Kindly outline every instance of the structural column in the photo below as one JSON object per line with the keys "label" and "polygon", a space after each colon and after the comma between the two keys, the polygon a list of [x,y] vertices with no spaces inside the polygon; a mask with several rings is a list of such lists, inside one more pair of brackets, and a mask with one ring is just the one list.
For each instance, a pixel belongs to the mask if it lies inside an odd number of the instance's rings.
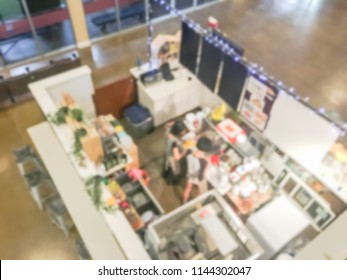
{"label": "structural column", "polygon": [[71,21],[75,35],[76,43],[78,48],[83,48],[88,47],[90,46],[90,42],[88,32],[82,0],[66,0],[66,1],[70,15]]}

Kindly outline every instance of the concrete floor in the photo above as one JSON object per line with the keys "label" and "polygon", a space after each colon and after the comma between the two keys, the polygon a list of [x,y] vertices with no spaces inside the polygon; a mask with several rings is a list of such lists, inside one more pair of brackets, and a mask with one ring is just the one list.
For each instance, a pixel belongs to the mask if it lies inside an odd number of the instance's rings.
{"label": "concrete floor", "polygon": [[[219,19],[221,29],[237,42],[245,48],[248,59],[265,67],[265,71],[279,79],[289,86],[293,86],[300,95],[309,97],[314,105],[338,112],[344,120],[347,120],[347,110],[343,110],[347,103],[347,47],[347,2],[343,0],[328,1],[316,0],[290,0],[278,1],[272,0],[246,1],[235,0],[223,2],[195,12],[189,16],[204,26],[208,15],[212,15]],[[0,112],[0,259],[76,259],[77,256],[72,239],[66,239],[60,231],[50,223],[46,214],[38,210],[30,196],[16,168],[11,152],[14,148],[31,142],[26,133],[27,128],[44,120],[38,106],[31,100]],[[98,87],[108,84],[120,78],[128,75],[128,69],[134,65],[136,55],[141,55],[145,60],[146,46],[146,29],[142,28],[113,37],[96,43],[90,48],[80,51],[82,61],[92,67],[94,84]],[[150,187],[168,211],[178,206],[179,200],[172,195],[177,190],[153,187],[160,176],[158,169],[161,165],[159,157],[163,150],[162,132],[158,130],[139,142],[141,162],[147,165],[154,177]],[[155,24],[155,32],[175,32],[180,26],[178,19]]]}

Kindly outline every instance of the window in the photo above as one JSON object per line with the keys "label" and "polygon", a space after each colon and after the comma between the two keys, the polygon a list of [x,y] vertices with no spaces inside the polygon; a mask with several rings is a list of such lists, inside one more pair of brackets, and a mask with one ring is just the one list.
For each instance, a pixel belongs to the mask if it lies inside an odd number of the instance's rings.
{"label": "window", "polygon": [[65,0],[15,0],[11,1],[5,0],[0,0],[0,66],[13,63],[36,56],[55,49],[67,46],[73,45],[75,41],[68,11],[66,5]]}
{"label": "window", "polygon": [[86,16],[86,22],[90,38],[94,38],[109,34],[115,33],[128,28],[143,24],[146,22],[146,0],[97,0],[95,1],[84,1],[84,8]]}
{"label": "window", "polygon": [[27,16],[20,1],[16,1],[0,0],[0,67],[9,64],[35,56],[39,54],[39,50]]}
{"label": "window", "polygon": [[157,18],[162,16],[167,15],[170,13],[169,10],[166,9],[166,6],[160,3],[171,4],[170,0],[161,0],[157,2],[153,0],[149,0],[150,8],[150,13],[151,19]]}
{"label": "window", "polygon": [[40,51],[44,53],[61,48],[73,45],[75,44],[75,38],[72,26],[70,20],[69,12],[65,0],[26,0],[28,8],[35,30],[39,44]]}
{"label": "window", "polygon": [[192,7],[194,4],[194,0],[176,0],[176,9],[181,10]]}
{"label": "window", "polygon": [[218,0],[198,0],[197,3],[199,5],[208,4],[206,3],[215,2]]}
{"label": "window", "polygon": [[89,33],[89,38],[94,38],[109,34],[116,32],[120,30],[119,23],[117,18],[116,1],[114,0],[97,0],[95,1],[84,1],[84,8],[86,19],[87,28]]}
{"label": "window", "polygon": [[122,30],[142,24],[146,23],[146,5],[145,0],[118,0],[119,6],[120,25]]}

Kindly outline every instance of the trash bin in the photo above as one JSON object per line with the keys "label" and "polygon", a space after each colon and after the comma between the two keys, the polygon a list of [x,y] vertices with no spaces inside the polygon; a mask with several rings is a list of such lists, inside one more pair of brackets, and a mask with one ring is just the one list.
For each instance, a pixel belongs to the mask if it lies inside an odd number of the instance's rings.
{"label": "trash bin", "polygon": [[129,129],[129,131],[128,131],[132,136],[136,138],[140,138],[144,136],[153,130],[153,118],[150,113],[148,109],[137,103],[126,108],[123,113],[125,118],[126,124],[126,125]]}

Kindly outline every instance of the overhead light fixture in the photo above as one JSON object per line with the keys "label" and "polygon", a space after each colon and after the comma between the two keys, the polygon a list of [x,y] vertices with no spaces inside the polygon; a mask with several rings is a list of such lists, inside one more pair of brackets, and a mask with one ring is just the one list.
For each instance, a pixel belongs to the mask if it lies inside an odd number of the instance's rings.
{"label": "overhead light fixture", "polygon": [[259,75],[259,77],[262,81],[266,81],[269,79],[264,75]]}
{"label": "overhead light fixture", "polygon": [[[247,59],[240,56],[225,42],[216,35],[211,35],[211,37],[207,37],[211,32],[210,30],[202,28],[201,26],[188,18],[185,14],[171,6],[164,0],[154,0],[154,2],[158,2],[162,5],[166,5],[166,8],[181,16],[182,21],[186,22],[190,28],[195,28],[199,32],[205,35],[206,41],[209,43],[214,43],[215,46],[220,48],[226,54],[230,56],[234,56],[234,61],[242,61],[248,69],[249,73],[253,75],[258,74],[259,79],[263,81],[269,81],[267,82],[276,87],[276,84],[284,90],[279,91],[281,95],[285,93],[289,95],[294,99],[303,102],[308,107],[314,112],[321,114],[325,114],[325,109],[323,108],[318,109],[309,104],[309,97],[302,98],[295,94],[295,90],[293,87],[289,88],[285,87],[285,89],[282,81],[277,81],[271,76],[270,78],[264,70],[264,67],[260,67],[257,63],[248,62]],[[347,123],[342,127],[347,131]],[[341,126],[334,121],[334,124],[340,127]]]}
{"label": "overhead light fixture", "polygon": [[256,70],[252,67],[248,67],[249,72],[254,75],[255,73],[256,75]]}

